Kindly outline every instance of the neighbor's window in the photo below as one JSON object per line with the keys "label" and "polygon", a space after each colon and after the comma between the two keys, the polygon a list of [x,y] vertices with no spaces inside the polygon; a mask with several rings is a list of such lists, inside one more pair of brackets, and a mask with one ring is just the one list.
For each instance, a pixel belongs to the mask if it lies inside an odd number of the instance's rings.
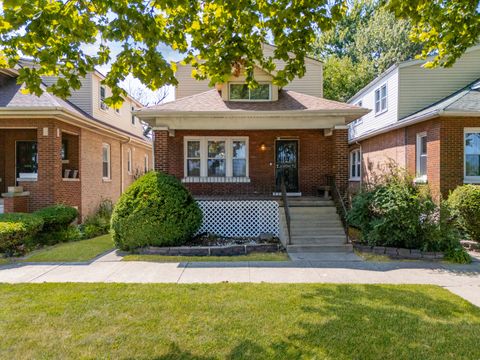
{"label": "neighbor's window", "polygon": [[385,84],[375,90],[375,113],[378,114],[386,111],[387,109],[387,85]]}
{"label": "neighbor's window", "polygon": [[38,170],[38,163],[37,154],[38,154],[36,141],[16,141],[16,174],[17,178],[24,179],[36,179]]}
{"label": "neighbor's window", "polygon": [[100,86],[100,108],[103,110],[108,110],[108,106],[105,104],[106,94],[106,87],[104,86]]}
{"label": "neighbor's window", "polygon": [[480,128],[476,129],[465,129],[464,138],[464,162],[465,182],[480,182]]}
{"label": "neighbor's window", "polygon": [[253,89],[249,89],[247,84],[239,84],[229,83],[229,96],[230,100],[254,100],[252,101],[259,100],[271,100],[271,88],[270,84],[259,84],[257,88]]}
{"label": "neighbor's window", "polygon": [[360,149],[355,149],[357,150],[353,150],[350,154],[350,179],[353,180],[360,180],[361,176],[361,153]]}
{"label": "neighbor's window", "polygon": [[132,172],[132,153],[130,149],[128,149],[127,152],[127,170],[130,175]]}
{"label": "neighbor's window", "polygon": [[136,118],[133,112],[135,111],[135,107],[132,106],[131,109],[131,124],[134,125],[135,125],[135,118]]}
{"label": "neighbor's window", "polygon": [[209,177],[213,178],[228,177],[244,178],[248,176],[248,138],[236,138],[232,137],[222,138],[214,138],[203,137],[199,138],[185,138],[185,177]]}
{"label": "neighbor's window", "polygon": [[418,179],[427,180],[427,134],[425,132],[417,134],[416,145],[416,176]]}
{"label": "neighbor's window", "polygon": [[108,144],[103,144],[102,147],[102,175],[104,179],[110,179],[111,177],[111,158],[110,145]]}

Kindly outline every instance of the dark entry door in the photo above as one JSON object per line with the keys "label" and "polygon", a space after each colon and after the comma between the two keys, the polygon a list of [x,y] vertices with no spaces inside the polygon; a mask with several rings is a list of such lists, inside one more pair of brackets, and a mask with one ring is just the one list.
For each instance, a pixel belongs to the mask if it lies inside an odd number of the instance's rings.
{"label": "dark entry door", "polygon": [[276,173],[276,185],[277,191],[281,191],[281,183],[282,177],[284,178],[287,192],[299,192],[298,181],[298,140],[276,140],[276,150],[275,155],[276,161],[275,165]]}

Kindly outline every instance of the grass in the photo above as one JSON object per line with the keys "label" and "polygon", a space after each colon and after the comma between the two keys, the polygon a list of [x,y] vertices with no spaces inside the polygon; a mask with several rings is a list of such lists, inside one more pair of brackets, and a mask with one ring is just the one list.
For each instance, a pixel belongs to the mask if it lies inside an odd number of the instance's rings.
{"label": "grass", "polygon": [[479,359],[480,309],[445,290],[435,286],[405,285],[231,284],[197,285],[147,284],[20,284],[16,285],[0,285],[0,358],[24,358],[73,359],[83,358],[142,359],[376,359]]}
{"label": "grass", "polygon": [[175,256],[153,255],[140,255],[136,254],[132,255],[126,255],[123,259],[123,261],[139,261],[162,262],[166,263],[177,262],[227,262],[250,261],[288,261],[290,260],[287,254],[278,252],[280,253],[254,253],[246,255],[236,256]]}
{"label": "grass", "polygon": [[109,250],[114,248],[114,245],[110,235],[105,235],[86,240],[64,243],[48,247],[32,252],[25,257],[23,261],[30,262],[71,262],[88,261]]}
{"label": "grass", "polygon": [[[387,256],[379,254],[362,252],[360,251],[354,250],[355,254],[359,256],[365,260],[365,261],[380,262],[392,262],[393,260]],[[399,259],[395,261],[403,261]]]}

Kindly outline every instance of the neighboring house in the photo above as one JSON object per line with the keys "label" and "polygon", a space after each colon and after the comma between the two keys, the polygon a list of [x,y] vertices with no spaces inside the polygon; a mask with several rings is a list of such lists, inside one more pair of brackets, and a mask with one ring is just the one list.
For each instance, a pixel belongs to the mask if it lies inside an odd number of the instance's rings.
{"label": "neighboring house", "polygon": [[480,103],[479,84],[476,80],[480,78],[480,46],[469,49],[451,68],[438,68],[430,69],[423,66],[426,61],[407,61],[394,66],[369,84],[350,99],[349,103],[372,109],[370,113],[352,122],[349,131],[350,154],[349,159],[349,175],[351,187],[357,187],[362,182],[370,182],[375,174],[381,174],[389,163],[393,163],[408,170],[414,176],[417,183],[428,183],[435,197],[439,200],[441,193],[444,197],[457,186],[466,183],[480,183]]}
{"label": "neighboring house", "polygon": [[[321,98],[322,92],[322,63],[312,59],[306,59],[307,74],[301,79],[296,79],[284,89],[272,84],[272,75],[257,67],[254,75],[259,84],[258,88],[249,90],[245,82],[245,77],[232,75],[226,83],[217,85],[212,90],[208,86],[208,81],[200,82],[191,77],[189,68],[178,70],[179,83],[176,92],[177,97],[175,101],[141,109],[137,113],[138,117],[151,125],[154,133],[154,147],[155,169],[171,174],[179,179],[197,196],[213,196],[219,198],[249,196],[261,197],[279,195],[282,176],[285,180],[287,191],[293,195],[316,195],[319,186],[326,185],[328,176],[335,177],[339,187],[346,188],[348,155],[347,122],[353,121],[367,112],[362,108]],[[264,45],[265,51],[272,51],[273,47]]]}
{"label": "neighboring house", "polygon": [[[90,73],[82,81],[82,87],[74,92],[67,102],[45,91],[40,97],[22,93],[22,86],[17,84],[16,79],[18,74],[16,70],[0,70],[0,192],[4,194],[5,212],[20,211],[33,211],[51,204],[62,203],[78,207],[82,218],[92,213],[98,206],[102,199],[116,200],[126,187],[133,181],[135,176],[151,168],[153,163],[151,141],[143,136],[143,127],[139,120],[132,112],[142,105],[129,96],[119,109],[109,108],[103,101],[109,94],[109,89],[101,84],[102,76],[99,72]],[[26,193],[12,198],[12,194],[5,194],[10,186],[21,186]],[[53,79],[45,78],[44,82],[47,86]]]}

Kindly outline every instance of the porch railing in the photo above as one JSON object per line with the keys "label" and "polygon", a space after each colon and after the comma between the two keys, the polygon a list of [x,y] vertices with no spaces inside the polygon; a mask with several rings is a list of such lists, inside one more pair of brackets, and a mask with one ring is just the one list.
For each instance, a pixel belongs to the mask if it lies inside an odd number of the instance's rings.
{"label": "porch railing", "polygon": [[286,222],[287,227],[287,231],[288,245],[291,245],[291,222],[290,213],[287,194],[285,180],[283,176],[282,175],[281,182],[281,193],[284,211]]}
{"label": "porch railing", "polygon": [[349,227],[347,215],[348,211],[348,203],[344,196],[342,196],[341,192],[337,184],[334,176],[327,176],[327,182],[332,190],[332,198],[333,200],[345,231],[347,243],[350,242],[349,235]]}

